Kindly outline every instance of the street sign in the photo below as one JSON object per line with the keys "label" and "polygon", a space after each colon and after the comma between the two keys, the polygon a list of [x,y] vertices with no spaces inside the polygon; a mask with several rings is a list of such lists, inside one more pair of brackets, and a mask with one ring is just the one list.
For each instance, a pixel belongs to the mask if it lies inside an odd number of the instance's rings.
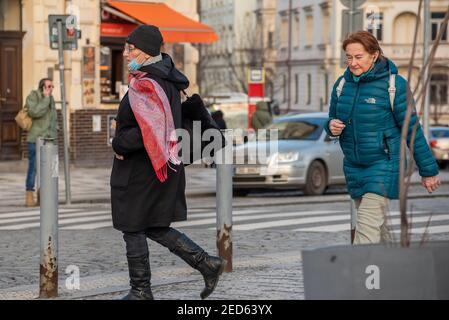
{"label": "street sign", "polygon": [[[359,9],[352,12],[352,20],[351,22],[350,15],[350,10],[343,10],[342,13],[342,39],[344,39],[351,33],[358,31],[363,30],[363,9]],[[352,21],[352,25],[351,24]]]}
{"label": "street sign", "polygon": [[249,70],[249,76],[248,83],[253,83],[251,84],[258,83],[264,83],[265,81],[265,72],[263,68],[254,68]]}
{"label": "street sign", "polygon": [[340,1],[345,7],[350,8],[351,8],[351,2],[353,3],[353,7],[354,9],[358,8],[366,2],[366,0],[340,0]]}
{"label": "street sign", "polygon": [[77,22],[76,20],[76,16],[72,15],[48,15],[49,32],[50,44],[50,48],[54,50],[58,50],[58,39],[59,37],[57,24],[60,20],[62,24],[62,34],[63,50],[78,50],[77,41],[81,36],[81,31],[76,29]]}

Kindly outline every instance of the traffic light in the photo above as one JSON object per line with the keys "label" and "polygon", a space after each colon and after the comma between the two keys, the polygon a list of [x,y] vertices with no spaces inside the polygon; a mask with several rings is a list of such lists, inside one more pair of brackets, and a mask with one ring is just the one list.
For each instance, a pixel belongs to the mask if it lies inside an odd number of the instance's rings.
{"label": "traffic light", "polygon": [[49,28],[50,48],[56,50],[58,49],[58,42],[59,38],[58,29],[58,21],[60,21],[62,26],[62,34],[63,50],[78,50],[77,40],[81,38],[81,31],[76,29],[76,16],[72,15],[49,15],[48,18]]}

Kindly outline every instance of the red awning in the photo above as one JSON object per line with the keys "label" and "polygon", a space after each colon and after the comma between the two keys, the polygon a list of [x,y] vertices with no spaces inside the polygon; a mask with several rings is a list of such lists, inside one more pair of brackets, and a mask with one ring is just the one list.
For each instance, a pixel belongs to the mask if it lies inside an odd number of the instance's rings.
{"label": "red awning", "polygon": [[[158,26],[163,34],[164,42],[169,43],[178,43],[182,42],[195,43],[209,43],[217,41],[219,38],[212,28],[206,25],[191,19],[172,9],[165,4],[160,3],[127,2],[110,0],[106,3],[112,8],[129,17],[131,21],[135,21],[142,24],[150,24]],[[102,36],[117,36],[129,31],[132,25],[121,26],[122,30],[112,30],[116,24],[108,24],[102,23],[101,32]]]}

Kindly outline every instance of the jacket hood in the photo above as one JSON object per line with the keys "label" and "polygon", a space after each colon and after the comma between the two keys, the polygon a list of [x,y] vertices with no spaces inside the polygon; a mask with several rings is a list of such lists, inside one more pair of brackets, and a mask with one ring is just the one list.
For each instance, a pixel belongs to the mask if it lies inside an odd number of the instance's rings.
{"label": "jacket hood", "polygon": [[[389,58],[381,57],[375,64],[373,68],[369,71],[365,73],[360,76],[360,82],[369,82],[380,79],[385,77],[389,77],[390,74],[398,74],[398,70],[396,66]],[[354,82],[352,73],[348,67],[344,74],[345,80],[350,82]]]}
{"label": "jacket hood", "polygon": [[144,66],[139,70],[159,77],[162,79],[173,83],[178,90],[183,90],[189,88],[189,81],[185,75],[176,68],[172,59],[168,54],[162,53],[162,61],[150,65]]}

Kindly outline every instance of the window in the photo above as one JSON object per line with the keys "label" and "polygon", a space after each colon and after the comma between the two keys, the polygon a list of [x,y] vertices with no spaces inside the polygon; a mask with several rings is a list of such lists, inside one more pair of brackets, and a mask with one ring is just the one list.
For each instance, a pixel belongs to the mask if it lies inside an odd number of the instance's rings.
{"label": "window", "polygon": [[368,12],[366,16],[368,28],[367,27],[368,31],[376,37],[378,41],[382,41],[383,39],[383,13],[373,12]]}
{"label": "window", "polygon": [[[404,12],[396,17],[394,22],[393,43],[398,44],[406,44],[408,45],[413,44],[417,18],[416,14],[409,12]],[[418,32],[418,42],[422,42],[422,32]]]}
{"label": "window", "polygon": [[292,20],[293,18],[292,25],[292,43],[294,48],[299,47],[299,38],[300,24],[299,15],[297,14],[292,14]]}
{"label": "window", "polygon": [[[445,15],[445,12],[432,12],[431,15],[431,24],[432,40],[436,40],[438,35],[439,30]],[[446,41],[448,40],[447,33],[447,29],[443,31],[443,33],[441,41]]]}
{"label": "window", "polygon": [[328,44],[330,41],[330,17],[328,10],[326,9],[327,10],[322,10],[322,40],[323,44]]}
{"label": "window", "polygon": [[449,78],[447,74],[435,74],[431,76],[430,91],[430,103],[437,106],[444,105],[448,103],[448,82]]}
{"label": "window", "polygon": [[305,42],[306,46],[311,46],[313,43],[313,15],[311,14],[307,14],[306,19]]}
{"label": "window", "polygon": [[281,23],[281,28],[280,33],[281,31],[280,37],[281,43],[281,47],[284,48],[288,47],[289,28],[288,19],[287,19],[284,17],[283,16]]}
{"label": "window", "polygon": [[305,104],[310,105],[311,103],[311,87],[312,83],[311,85],[312,80],[311,78],[311,74],[307,74],[307,103]]}
{"label": "window", "polygon": [[325,124],[328,118],[286,118],[284,119],[280,119],[271,124],[266,129],[279,130],[279,140],[318,140],[322,133]]}
{"label": "window", "polygon": [[295,104],[298,104],[299,102],[299,74],[296,74],[295,77]]}
{"label": "window", "polygon": [[269,49],[273,49],[274,48],[273,37],[273,33],[271,30],[268,34],[268,47]]}

